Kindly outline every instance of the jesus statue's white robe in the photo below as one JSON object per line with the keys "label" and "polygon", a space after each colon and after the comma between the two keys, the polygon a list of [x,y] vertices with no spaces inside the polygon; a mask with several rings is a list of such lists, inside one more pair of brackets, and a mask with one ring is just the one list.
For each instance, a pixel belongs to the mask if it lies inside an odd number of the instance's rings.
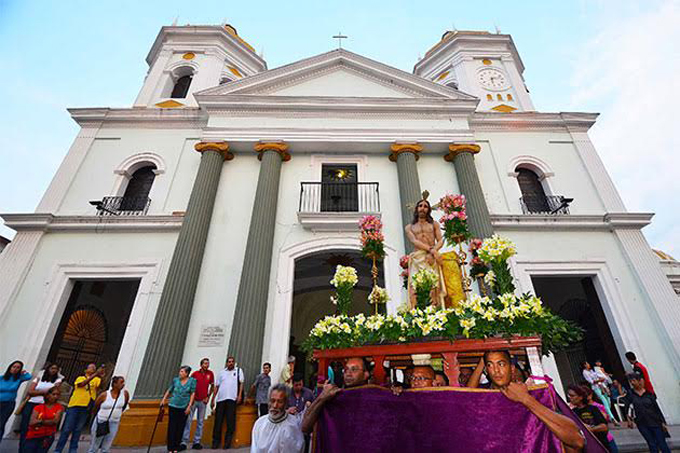
{"label": "jesus statue's white robe", "polygon": [[269,415],[262,415],[255,423],[252,432],[251,449],[251,453],[302,453],[305,443],[304,437],[300,425],[300,417],[289,415],[282,421],[278,423],[274,423],[269,419]]}

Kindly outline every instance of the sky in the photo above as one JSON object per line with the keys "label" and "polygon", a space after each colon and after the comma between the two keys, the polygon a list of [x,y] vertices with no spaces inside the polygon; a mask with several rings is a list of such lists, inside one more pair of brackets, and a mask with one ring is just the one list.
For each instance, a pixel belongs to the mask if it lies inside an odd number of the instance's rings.
{"label": "sky", "polygon": [[[680,258],[680,143],[677,96],[680,90],[680,0],[496,1],[363,1],[345,0],[341,2],[287,1],[230,2],[226,1],[40,1],[0,0],[0,48],[4,49],[0,73],[0,97],[5,108],[0,109],[0,212],[33,212],[79,130],[66,111],[68,107],[131,107],[147,71],[145,58],[161,26],[173,24],[233,24],[243,38],[264,55],[270,69],[336,48],[332,35],[340,31],[349,37],[342,45],[352,51],[409,72],[421,56],[449,29],[496,31],[511,34],[526,68],[524,76],[537,110],[547,112],[573,111],[600,112],[601,116],[589,134],[630,211],[656,212],[652,225],[643,229],[651,245]],[[12,237],[12,232],[0,224],[0,234]]]}

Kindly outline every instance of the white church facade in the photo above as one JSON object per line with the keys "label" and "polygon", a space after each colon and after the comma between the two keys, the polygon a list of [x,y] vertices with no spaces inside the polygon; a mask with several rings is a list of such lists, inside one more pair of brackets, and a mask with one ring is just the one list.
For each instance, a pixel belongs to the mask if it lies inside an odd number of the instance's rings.
{"label": "white church facade", "polygon": [[385,226],[387,255],[381,269],[381,281],[392,298],[386,309],[393,312],[407,298],[401,282],[399,260],[409,249],[402,232],[411,215],[410,206],[427,189],[434,201],[447,193],[465,193],[469,203],[471,228],[478,237],[497,233],[517,243],[518,254],[511,261],[519,292],[536,292],[553,311],[580,324],[587,331],[582,344],[543,360],[558,389],[579,379],[579,361],[600,359],[619,376],[630,368],[622,354],[632,350],[649,369],[668,421],[680,424],[680,301],[642,232],[654,214],[628,212],[587,134],[598,114],[536,111],[523,80],[524,67],[510,35],[481,32],[449,32],[407,73],[340,48],[271,70],[231,26],[163,26],[148,55],[149,72],[131,108],[77,108],[68,110],[81,129],[34,214],[1,214],[7,225],[18,232],[0,259],[0,362],[22,359],[29,370],[38,370],[48,360],[59,362],[71,375],[90,360],[110,364],[137,400],[157,398],[181,363],[194,365],[207,356],[218,369],[232,353],[251,381],[264,361],[271,361],[275,377],[319,317],[333,312],[328,284],[336,264],[352,264],[362,276],[356,295],[368,295],[370,267],[359,256],[358,221],[365,214],[379,215]]}

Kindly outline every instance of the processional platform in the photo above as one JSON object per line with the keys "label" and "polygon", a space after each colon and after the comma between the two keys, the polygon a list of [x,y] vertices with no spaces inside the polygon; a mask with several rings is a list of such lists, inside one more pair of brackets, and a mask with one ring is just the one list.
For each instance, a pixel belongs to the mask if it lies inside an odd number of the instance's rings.
{"label": "processional platform", "polygon": [[317,350],[313,350],[313,358],[319,361],[319,375],[328,378],[327,371],[330,362],[342,360],[353,357],[370,358],[374,361],[373,379],[375,384],[381,385],[387,383],[387,375],[385,364],[389,363],[390,368],[402,368],[420,360],[422,355],[429,355],[431,359],[441,359],[443,371],[447,376],[451,386],[459,387],[458,379],[461,365],[475,366],[485,351],[506,350],[514,357],[526,357],[532,376],[544,376],[541,360],[541,338],[537,336],[512,336],[510,337],[495,337],[483,339],[429,340],[387,344],[375,344],[355,347]]}

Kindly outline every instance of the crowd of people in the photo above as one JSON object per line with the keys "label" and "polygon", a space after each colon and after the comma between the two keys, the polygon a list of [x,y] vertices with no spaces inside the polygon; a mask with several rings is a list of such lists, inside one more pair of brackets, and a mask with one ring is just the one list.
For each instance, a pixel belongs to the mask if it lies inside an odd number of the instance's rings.
{"label": "crowd of people", "polygon": [[[60,401],[63,386],[68,386],[57,364],[48,364],[35,377],[25,370],[21,360],[10,364],[0,380],[0,434],[4,435],[5,426],[12,413],[21,415],[19,452],[47,452],[54,442],[60,425],[61,430],[54,452],[61,453],[67,445],[70,453],[77,452],[81,432],[91,416],[89,453],[108,452],[117,433],[122,414],[128,407],[130,398],[123,376],[113,376],[108,390],[100,391],[106,370],[91,363],[76,380],[65,408]],[[346,388],[358,387],[372,382],[369,362],[365,358],[357,357],[332,363],[326,373],[328,377],[312,376],[310,388],[304,386],[304,375],[295,372],[295,359],[292,355],[281,373],[279,383],[272,382],[270,363],[265,363],[245,396],[254,397],[259,417],[252,430],[251,453],[309,451],[311,436],[324,406]],[[668,452],[666,421],[659,407],[649,373],[631,351],[625,354],[633,369],[623,386],[607,372],[598,360],[593,367],[587,361],[582,364],[584,382],[567,387],[569,407],[609,452],[619,452],[609,427],[624,423],[631,429],[635,424],[652,451]],[[202,448],[203,429],[208,407],[215,413],[211,448],[230,448],[236,427],[237,405],[244,403],[244,371],[237,366],[235,357],[228,357],[225,368],[215,375],[210,369],[210,359],[204,358],[195,372],[187,365],[181,366],[162,397],[160,410],[168,412],[167,449],[171,452]],[[563,444],[566,452],[582,450],[587,438],[572,419],[541,404],[530,395],[527,385],[534,382],[525,366],[507,351],[487,351],[475,368],[461,367],[458,384],[463,387],[497,389],[510,400],[522,405],[539,419]],[[394,395],[399,396],[406,388],[449,387],[448,376],[428,365],[408,366],[398,379],[394,374],[389,386]],[[23,382],[29,382],[24,400],[16,407],[18,391]],[[192,420],[196,418],[196,428],[191,438]]]}

